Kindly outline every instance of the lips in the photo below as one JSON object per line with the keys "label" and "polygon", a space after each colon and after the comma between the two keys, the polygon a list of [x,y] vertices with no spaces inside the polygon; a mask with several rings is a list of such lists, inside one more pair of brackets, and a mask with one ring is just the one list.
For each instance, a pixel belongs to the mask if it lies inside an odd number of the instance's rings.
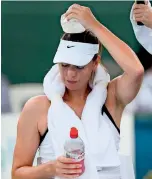
{"label": "lips", "polygon": [[67,80],[68,83],[73,84],[77,83],[77,81],[71,81]]}

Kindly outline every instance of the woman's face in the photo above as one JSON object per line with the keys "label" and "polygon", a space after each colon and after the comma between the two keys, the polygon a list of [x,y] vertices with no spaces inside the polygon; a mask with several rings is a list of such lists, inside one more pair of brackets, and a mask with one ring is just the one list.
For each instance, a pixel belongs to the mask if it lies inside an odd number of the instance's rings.
{"label": "woman's face", "polygon": [[63,63],[59,64],[59,66],[61,77],[66,87],[70,90],[78,90],[82,89],[86,87],[92,75],[92,74],[96,69],[98,63],[97,60],[96,61],[92,61],[88,64],[85,66],[76,66],[68,64]]}

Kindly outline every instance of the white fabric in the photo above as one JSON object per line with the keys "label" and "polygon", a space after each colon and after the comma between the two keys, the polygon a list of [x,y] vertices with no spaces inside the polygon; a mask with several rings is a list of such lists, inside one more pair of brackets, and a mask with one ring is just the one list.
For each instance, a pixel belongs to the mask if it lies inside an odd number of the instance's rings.
{"label": "white fabric", "polygon": [[[51,136],[47,133],[43,141],[39,147],[39,157],[41,158],[41,162],[39,163],[45,163],[50,161],[55,160],[55,152],[53,151],[53,147],[51,139]],[[115,144],[117,151],[119,150],[120,136],[116,128],[109,118],[105,112],[103,112],[103,119],[109,126],[111,130],[112,134],[114,138]]]}
{"label": "white fabric", "polygon": [[[93,90],[88,96],[83,112],[81,120],[77,117],[73,110],[65,103],[64,103],[62,98],[65,91],[65,87],[61,80],[59,72],[58,65],[54,65],[45,77],[43,85],[44,87],[44,91],[49,100],[51,100],[51,106],[48,112],[48,131],[50,139],[50,145],[52,145],[52,151],[50,156],[55,159],[59,156],[64,155],[64,145],[65,141],[69,136],[69,132],[71,127],[76,127],[79,131],[79,135],[85,144],[85,165],[86,169],[84,174],[78,178],[81,179],[113,179],[120,179],[120,172],[122,179],[127,179],[125,178],[135,179],[132,165],[132,161],[130,160],[130,156],[118,155],[117,148],[114,141],[113,134],[109,126],[104,119],[105,119],[101,114],[101,109],[105,101],[107,94],[107,85],[110,80],[109,76],[99,64],[93,84]],[[104,175],[103,172],[97,172],[97,168],[105,168],[109,175]],[[119,165],[121,171],[119,171]],[[59,179],[57,176],[55,179]]]}
{"label": "white fabric", "polygon": [[85,29],[77,19],[70,19],[68,22],[67,20],[64,15],[64,13],[61,17],[61,20],[60,20],[62,28],[65,33],[81,33],[85,31]]}
{"label": "white fabric", "polygon": [[55,154],[55,158],[64,154],[64,144],[66,139],[68,139],[69,135],[70,128],[74,126],[79,130],[79,134],[80,138],[84,141],[85,145],[85,164],[86,170],[84,174],[78,178],[83,179],[93,179],[91,178],[98,179],[99,177],[95,166],[119,166],[120,162],[118,154],[115,145],[113,136],[109,127],[107,123],[103,119],[101,113],[101,109],[106,100],[107,94],[107,85],[110,79],[109,75],[105,71],[100,65],[98,66],[94,80],[93,84],[93,88],[91,92],[87,98],[86,104],[83,111],[81,120],[77,117],[73,110],[65,103],[62,98],[65,91],[65,87],[61,80],[59,72],[58,65],[54,65],[48,73],[44,79],[44,91],[49,100],[51,100],[51,106],[48,112],[48,127]]}
{"label": "white fabric", "polygon": [[91,61],[95,54],[97,54],[99,50],[99,44],[93,44],[77,42],[69,41],[65,40],[61,40],[58,48],[53,61],[55,63],[65,63],[74,65],[78,66],[82,66],[86,65]]}
{"label": "white fabric", "polygon": [[120,137],[120,135],[116,128],[109,118],[105,112],[103,112],[103,116],[105,121],[105,123],[106,121],[109,126],[112,132],[112,134],[114,138],[115,144],[117,151],[119,151]]}
{"label": "white fabric", "polygon": [[119,154],[120,160],[121,160],[120,171],[122,179],[135,179],[134,170],[133,166],[132,159],[131,155],[129,155]]}
{"label": "white fabric", "polygon": [[[130,17],[130,18],[133,28],[135,35],[140,44],[151,54],[152,54],[152,29],[145,26],[146,25],[141,26],[137,25],[137,21],[136,23],[134,16],[133,18],[133,10],[134,4],[131,10]],[[152,6],[151,5],[149,1],[148,6]]]}
{"label": "white fabric", "polygon": [[[97,167],[98,171],[99,178],[102,179],[120,179],[120,173],[121,175],[121,179],[135,179],[133,166],[132,161],[132,159],[130,155],[119,154],[120,162],[121,160],[121,165],[118,167]],[[55,152],[54,152],[50,134],[48,133],[47,132],[46,136],[43,141],[39,147],[39,156],[38,161],[39,159],[39,164],[42,164],[51,161],[55,160]],[[118,150],[119,150],[120,136],[118,132],[113,124],[108,117],[104,111],[103,115],[105,122],[107,122],[110,127],[112,134],[114,137],[116,148]]]}

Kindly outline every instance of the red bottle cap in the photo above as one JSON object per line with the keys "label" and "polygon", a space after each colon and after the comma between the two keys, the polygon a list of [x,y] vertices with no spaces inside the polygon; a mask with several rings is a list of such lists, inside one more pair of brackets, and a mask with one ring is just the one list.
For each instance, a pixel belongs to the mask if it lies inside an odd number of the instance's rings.
{"label": "red bottle cap", "polygon": [[72,127],[70,131],[70,137],[73,138],[77,138],[78,136],[78,130],[74,127]]}

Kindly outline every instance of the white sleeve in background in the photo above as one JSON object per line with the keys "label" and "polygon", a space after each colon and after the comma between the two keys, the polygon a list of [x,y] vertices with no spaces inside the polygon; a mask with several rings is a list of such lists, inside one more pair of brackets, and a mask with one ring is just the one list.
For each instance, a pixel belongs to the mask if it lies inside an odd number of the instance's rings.
{"label": "white sleeve in background", "polygon": [[[140,26],[136,24],[138,23],[134,20],[133,13],[133,7],[132,7],[130,15],[130,19],[132,24],[135,35],[140,44],[151,54],[152,54],[152,29],[145,26]],[[150,2],[149,1],[148,5],[151,6]]]}

